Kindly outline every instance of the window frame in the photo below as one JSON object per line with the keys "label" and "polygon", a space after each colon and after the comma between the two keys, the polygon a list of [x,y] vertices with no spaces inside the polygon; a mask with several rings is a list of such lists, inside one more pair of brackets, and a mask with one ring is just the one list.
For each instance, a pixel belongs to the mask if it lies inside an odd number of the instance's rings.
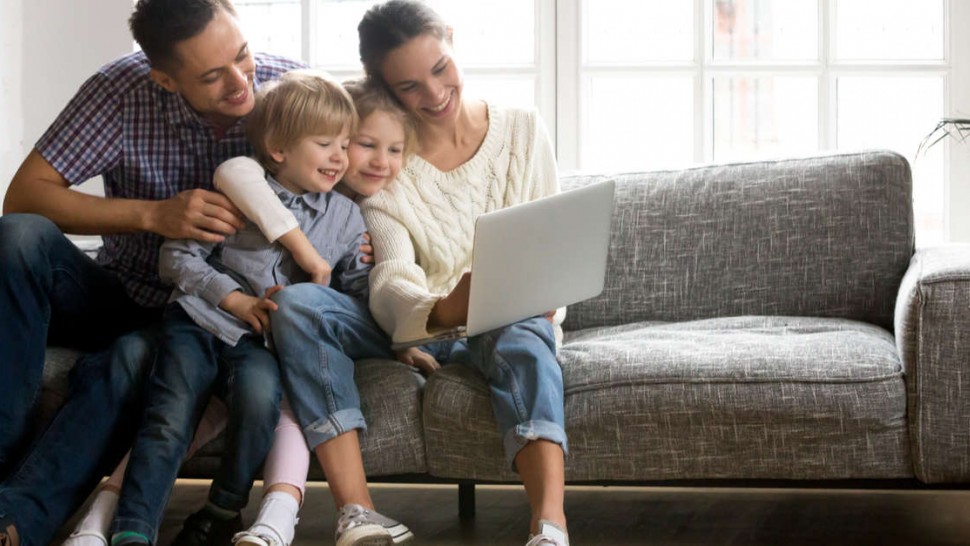
{"label": "window frame", "polygon": [[[586,126],[584,102],[588,77],[593,74],[645,75],[673,74],[692,77],[694,91],[693,160],[697,165],[714,161],[713,77],[729,75],[765,76],[782,75],[801,75],[815,77],[818,83],[818,151],[837,150],[837,80],[843,76],[910,74],[942,76],[944,113],[948,117],[970,117],[970,40],[956,40],[956,29],[970,27],[970,2],[945,0],[944,57],[942,61],[890,62],[839,62],[833,58],[836,0],[816,0],[818,13],[818,59],[809,61],[774,62],[717,60],[713,58],[710,29],[714,19],[713,0],[693,0],[694,18],[694,56],[690,62],[643,63],[635,65],[587,66],[583,64],[583,11],[586,0],[534,0],[536,28],[533,64],[506,67],[463,65],[467,75],[529,75],[535,79],[535,102],[553,138],[560,170],[566,172],[583,169],[581,153]],[[970,241],[970,165],[970,143],[960,144],[947,139],[938,144],[943,146],[944,241]],[[313,29],[317,29],[316,0],[301,0],[303,58],[312,65],[316,65]],[[337,78],[353,77],[361,72],[337,69],[332,71]]]}

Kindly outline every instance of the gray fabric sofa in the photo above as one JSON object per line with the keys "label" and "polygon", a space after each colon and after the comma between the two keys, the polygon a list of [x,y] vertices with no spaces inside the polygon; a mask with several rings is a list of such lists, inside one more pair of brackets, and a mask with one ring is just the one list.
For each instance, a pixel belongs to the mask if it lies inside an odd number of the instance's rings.
{"label": "gray fabric sofa", "polygon": [[[911,175],[906,159],[894,153],[877,151],[632,174],[563,177],[564,190],[612,177],[617,184],[608,277],[602,295],[569,308],[560,358],[564,375],[568,442],[567,481],[609,483],[697,480],[916,480],[932,484],[970,481],[970,246],[952,246],[914,251]],[[469,368],[447,365],[427,379],[395,361],[361,361],[356,374],[369,427],[362,439],[365,467],[371,478],[461,482],[466,516],[473,510],[471,483],[517,481],[505,464],[484,378]],[[182,468],[186,476],[211,476],[219,441]],[[54,392],[72,353],[52,350],[47,382]]]}

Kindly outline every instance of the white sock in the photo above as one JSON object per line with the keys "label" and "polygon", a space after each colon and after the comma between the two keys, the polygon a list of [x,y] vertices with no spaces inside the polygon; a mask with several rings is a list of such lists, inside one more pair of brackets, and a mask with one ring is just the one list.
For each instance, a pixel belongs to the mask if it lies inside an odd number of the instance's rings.
{"label": "white sock", "polygon": [[94,500],[85,515],[79,522],[70,536],[64,541],[63,546],[106,546],[109,527],[114,517],[119,498],[119,493],[106,489],[102,489],[97,492]]}
{"label": "white sock", "polygon": [[280,542],[281,546],[288,546],[292,543],[295,533],[295,527],[298,521],[299,504],[295,498],[289,494],[282,492],[272,492],[265,496],[261,504],[259,513],[253,525],[248,529],[248,533],[259,536],[269,536]]}

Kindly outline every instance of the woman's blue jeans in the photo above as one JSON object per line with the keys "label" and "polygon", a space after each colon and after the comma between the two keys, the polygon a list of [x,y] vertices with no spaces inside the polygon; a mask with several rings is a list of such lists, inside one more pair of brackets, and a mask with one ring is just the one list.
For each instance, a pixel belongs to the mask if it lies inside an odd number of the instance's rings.
{"label": "woman's blue jeans", "polygon": [[527,319],[511,325],[465,339],[433,343],[420,348],[442,363],[472,366],[483,374],[489,384],[493,409],[503,441],[506,461],[514,471],[514,457],[528,442],[540,439],[559,444],[564,452],[568,452],[568,444],[564,428],[564,388],[561,368],[556,358],[555,336],[552,324],[542,316]]}
{"label": "woman's blue jeans", "polygon": [[[393,358],[388,337],[373,320],[364,303],[328,288],[308,284],[288,287],[274,297],[280,308],[273,317],[273,330],[281,365],[284,388],[311,448],[348,430],[365,428],[358,392],[353,380],[354,360],[365,358]],[[568,448],[564,428],[564,401],[562,373],[555,355],[555,340],[552,325],[545,318],[538,317],[465,340],[435,343],[421,348],[441,362],[470,365],[481,371],[490,384],[493,407],[503,439],[507,461],[512,466],[516,454],[530,440],[544,439]]]}
{"label": "woman's blue jeans", "polygon": [[[140,412],[143,381],[154,362],[155,332],[151,329],[129,332],[159,320],[159,310],[140,307],[128,297],[116,275],[100,266],[78,249],[50,220],[38,215],[10,214],[0,217],[0,377],[3,383],[0,407],[0,476],[5,476],[0,487],[0,522],[16,524],[23,546],[47,545],[57,530],[126,451]],[[38,398],[47,343],[98,352],[81,357],[70,373],[68,400],[46,429],[28,448],[35,402]]]}
{"label": "woman's blue jeans", "polygon": [[133,531],[154,539],[181,464],[211,394],[223,397],[230,411],[224,453],[209,492],[209,501],[223,509],[239,511],[247,504],[253,480],[269,451],[278,419],[281,390],[277,360],[259,337],[245,336],[234,346],[229,345],[196,324],[178,304],[172,304],[166,311],[157,363],[149,381],[144,415],[132,449],[112,532]]}

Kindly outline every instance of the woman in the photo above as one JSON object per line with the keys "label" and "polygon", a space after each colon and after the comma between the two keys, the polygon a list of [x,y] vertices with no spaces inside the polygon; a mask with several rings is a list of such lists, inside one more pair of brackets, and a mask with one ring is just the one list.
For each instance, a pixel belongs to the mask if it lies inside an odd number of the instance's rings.
{"label": "woman", "polygon": [[[359,25],[361,58],[368,78],[389,90],[416,122],[419,148],[391,187],[361,205],[375,246],[377,263],[371,275],[371,310],[378,323],[398,342],[424,338],[435,331],[464,324],[467,316],[469,279],[474,222],[479,214],[559,192],[556,166],[549,136],[534,112],[505,108],[464,97],[462,73],[452,50],[452,30],[427,6],[415,0],[393,0],[369,9]],[[565,436],[562,373],[555,356],[564,309],[544,317],[536,317],[468,340],[440,342],[421,347],[440,362],[469,364],[483,372],[491,387],[493,408],[503,437],[508,462],[522,477],[532,510],[530,545],[568,545],[563,505]]]}

